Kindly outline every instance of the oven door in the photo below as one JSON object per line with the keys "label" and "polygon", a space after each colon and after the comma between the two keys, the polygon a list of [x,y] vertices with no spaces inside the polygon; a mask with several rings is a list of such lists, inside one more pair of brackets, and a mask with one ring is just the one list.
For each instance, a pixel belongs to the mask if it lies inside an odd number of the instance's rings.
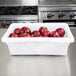
{"label": "oven door", "polygon": [[64,23],[62,22],[67,23],[68,23],[70,27],[76,27],[76,20],[43,20],[43,23],[53,23],[51,22],[56,23],[54,22],[58,23],[56,22]]}

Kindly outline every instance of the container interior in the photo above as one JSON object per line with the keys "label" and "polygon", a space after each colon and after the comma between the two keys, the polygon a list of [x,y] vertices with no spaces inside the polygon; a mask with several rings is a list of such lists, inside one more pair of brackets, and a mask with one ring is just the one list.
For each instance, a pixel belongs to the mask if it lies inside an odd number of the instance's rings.
{"label": "container interior", "polygon": [[[39,39],[40,40],[44,39],[44,40],[47,40],[48,39],[50,40],[50,39],[54,39],[55,40],[55,39],[60,39],[63,40],[63,39],[69,39],[72,38],[74,42],[74,40],[71,31],[70,31],[70,28],[68,27],[68,24],[65,23],[14,23],[10,25],[10,26],[4,36],[3,36],[4,41],[7,41],[7,38],[8,40],[14,40],[14,41],[20,39],[21,40],[22,39],[23,40],[24,39],[25,40],[26,39],[28,41],[29,39],[32,39],[33,40],[33,39],[36,39],[37,40]],[[53,31],[56,30],[57,28],[64,28],[65,31],[65,36],[62,38],[62,37],[58,38],[55,37],[55,38],[50,38],[49,36],[48,38],[43,38],[41,37],[39,38],[39,37],[36,37],[37,38],[31,37],[27,39],[27,38],[21,38],[21,37],[18,37],[18,38],[9,38],[9,34],[14,32],[13,32],[15,28],[22,28],[23,26],[29,27],[31,29],[31,32],[35,30],[39,30],[40,27],[42,27],[42,26],[47,27],[49,31]],[[65,40],[64,41],[65,41]]]}

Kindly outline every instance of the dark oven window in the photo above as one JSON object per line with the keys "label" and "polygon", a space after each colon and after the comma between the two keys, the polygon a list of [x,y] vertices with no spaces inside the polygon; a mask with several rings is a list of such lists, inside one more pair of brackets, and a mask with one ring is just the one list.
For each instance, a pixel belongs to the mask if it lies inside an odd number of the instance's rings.
{"label": "dark oven window", "polygon": [[60,22],[63,23],[61,22],[68,23],[70,27],[76,27],[76,19],[72,19],[74,20],[43,20],[43,23],[51,23]]}

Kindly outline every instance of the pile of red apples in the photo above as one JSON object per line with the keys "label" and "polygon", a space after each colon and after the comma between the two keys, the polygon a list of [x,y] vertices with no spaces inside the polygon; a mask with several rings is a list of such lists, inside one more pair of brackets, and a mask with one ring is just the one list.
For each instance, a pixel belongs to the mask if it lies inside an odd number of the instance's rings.
{"label": "pile of red apples", "polygon": [[13,33],[10,34],[9,37],[64,37],[65,33],[65,30],[62,28],[57,28],[57,29],[53,31],[50,30],[49,31],[47,27],[40,27],[39,30],[37,30],[31,31],[31,29],[25,26],[21,28],[18,28],[14,29]]}

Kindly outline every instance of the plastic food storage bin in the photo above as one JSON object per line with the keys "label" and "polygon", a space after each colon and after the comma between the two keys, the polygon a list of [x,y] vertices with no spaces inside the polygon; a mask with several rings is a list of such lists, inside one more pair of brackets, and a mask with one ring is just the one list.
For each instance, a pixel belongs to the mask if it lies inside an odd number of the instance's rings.
{"label": "plastic food storage bin", "polygon": [[[63,23],[14,23],[12,24],[11,24],[7,31],[2,38],[2,42],[6,43],[9,49],[11,55],[67,55],[68,48],[71,42],[72,43],[74,42],[74,38],[72,34],[68,25],[69,24]],[[15,28],[20,28],[24,26],[26,26],[30,28],[32,30],[30,31],[37,30],[42,26],[44,26],[48,28],[48,30],[53,31],[57,29],[58,28],[64,28],[65,32],[65,36],[63,37],[27,37],[29,38],[25,37],[11,38],[10,39],[9,34],[13,32]]]}

